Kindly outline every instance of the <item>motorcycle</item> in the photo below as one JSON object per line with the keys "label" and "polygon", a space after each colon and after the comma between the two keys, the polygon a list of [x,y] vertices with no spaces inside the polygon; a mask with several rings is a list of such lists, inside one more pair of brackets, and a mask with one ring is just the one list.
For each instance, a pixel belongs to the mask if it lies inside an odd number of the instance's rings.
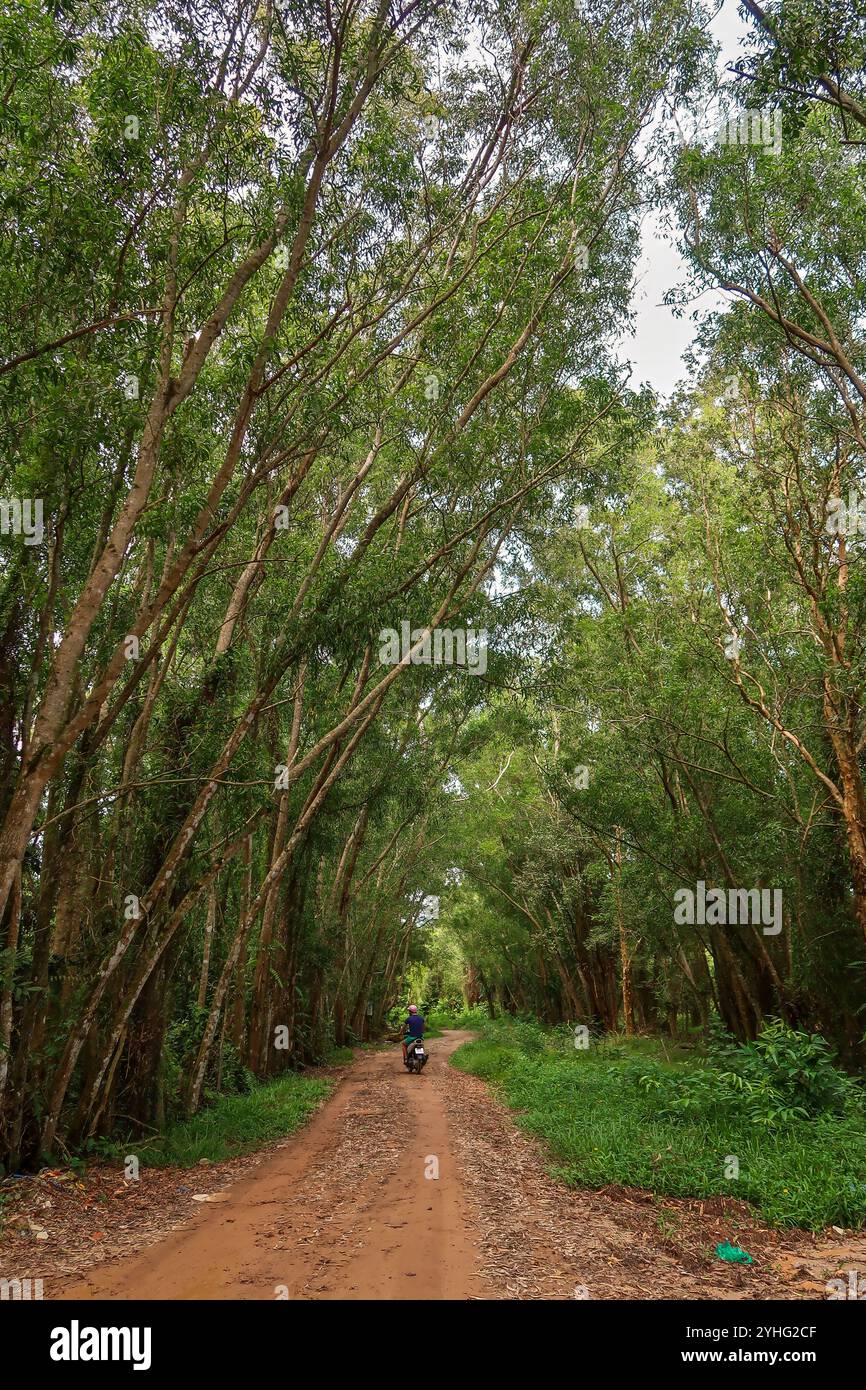
{"label": "motorcycle", "polygon": [[407,1069],[411,1072],[419,1075],[429,1059],[429,1054],[424,1046],[423,1039],[418,1039],[407,1044],[406,1055],[404,1063]]}

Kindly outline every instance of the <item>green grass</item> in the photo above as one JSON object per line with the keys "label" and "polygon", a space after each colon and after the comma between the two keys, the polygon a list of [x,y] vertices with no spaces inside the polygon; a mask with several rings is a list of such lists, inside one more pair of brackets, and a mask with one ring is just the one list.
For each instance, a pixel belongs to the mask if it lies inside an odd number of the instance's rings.
{"label": "green grass", "polygon": [[301,1127],[333,1087],[333,1081],[290,1073],[276,1081],[256,1087],[247,1094],[223,1095],[190,1119],[170,1127],[153,1141],[117,1146],[117,1156],[121,1162],[125,1153],[137,1153],[142,1166],[190,1168],[204,1159],[215,1163],[252,1151],[269,1141],[289,1135]]}
{"label": "green grass", "polygon": [[442,1030],[451,1029],[457,1029],[479,1031],[489,1020],[487,1010],[477,1007],[473,1009],[456,1012],[433,1011],[426,1017],[427,1029],[430,1036],[441,1036]]}
{"label": "green grass", "polygon": [[[615,1040],[578,1051],[564,1034],[544,1034],[532,1024],[511,1026],[491,1025],[480,1040],[462,1045],[451,1059],[454,1066],[492,1082],[510,1107],[520,1112],[517,1123],[543,1140],[550,1150],[552,1172],[570,1185],[597,1188],[611,1184],[647,1188],[658,1194],[680,1197],[726,1196],[748,1200],[769,1224],[818,1230],[831,1224],[856,1228],[866,1224],[866,1136],[862,1113],[826,1115],[771,1129],[714,1112],[662,1115],[658,1096],[641,1088],[640,1079],[649,1069],[668,1078],[672,1094],[696,1066],[686,1055],[666,1044],[667,1056],[653,1039]],[[724,1177],[729,1155],[739,1159],[739,1179]]]}
{"label": "green grass", "polygon": [[350,1063],[354,1058],[354,1050],[350,1047],[333,1047],[325,1054],[325,1065],[330,1066],[340,1066]]}

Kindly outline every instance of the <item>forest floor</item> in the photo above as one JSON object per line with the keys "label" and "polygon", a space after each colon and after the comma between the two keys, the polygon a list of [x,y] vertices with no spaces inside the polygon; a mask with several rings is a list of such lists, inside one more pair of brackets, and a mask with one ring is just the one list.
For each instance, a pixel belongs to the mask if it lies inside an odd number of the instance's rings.
{"label": "forest floor", "polygon": [[[746,1204],[730,1199],[682,1200],[624,1187],[593,1191],[569,1188],[546,1174],[544,1153],[479,1079],[450,1068],[447,1058],[471,1034],[450,1030],[432,1043],[430,1063],[419,1078],[402,1069],[398,1049],[363,1053],[341,1071],[337,1089],[304,1129],[260,1153],[190,1170],[142,1169],[140,1182],[126,1184],[114,1169],[102,1180],[99,1201],[89,1200],[98,1172],[78,1184],[85,1201],[65,1192],[44,1200],[42,1183],[33,1182],[32,1210],[6,1231],[0,1250],[0,1276],[43,1278],[45,1298],[136,1299],[496,1299],[653,1298],[744,1299],[827,1298],[826,1280],[866,1270],[866,1235],[832,1230],[816,1237],[799,1230],[774,1231],[756,1219]],[[750,1266],[722,1264],[714,1250],[720,1240],[743,1246],[755,1259]]]}

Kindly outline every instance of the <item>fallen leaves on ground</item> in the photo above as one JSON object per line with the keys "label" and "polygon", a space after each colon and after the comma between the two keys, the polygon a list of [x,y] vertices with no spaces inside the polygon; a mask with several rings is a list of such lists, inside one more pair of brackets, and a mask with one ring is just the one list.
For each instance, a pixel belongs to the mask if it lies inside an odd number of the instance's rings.
{"label": "fallen leaves on ground", "polygon": [[[750,1205],[732,1198],[684,1199],[662,1197],[645,1190],[611,1186],[595,1191],[568,1187],[547,1172],[550,1162],[538,1141],[516,1127],[511,1113],[493,1097],[483,1081],[450,1068],[443,1079],[456,1146],[467,1193],[476,1211],[483,1275],[499,1284],[509,1297],[520,1299],[752,1299],[827,1298],[826,1281],[843,1269],[866,1266],[866,1237],[852,1233],[813,1235],[800,1229],[776,1230],[761,1224]],[[744,1246],[754,1257],[754,1265],[721,1266],[714,1251],[722,1241]]]}

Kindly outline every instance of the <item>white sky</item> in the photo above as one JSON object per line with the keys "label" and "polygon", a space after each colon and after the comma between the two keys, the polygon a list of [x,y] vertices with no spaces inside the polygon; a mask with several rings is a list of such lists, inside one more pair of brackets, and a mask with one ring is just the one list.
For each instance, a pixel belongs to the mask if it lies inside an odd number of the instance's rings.
{"label": "white sky", "polygon": [[[635,331],[622,337],[616,345],[618,355],[632,365],[631,387],[635,389],[645,380],[660,394],[668,396],[678,381],[686,375],[681,356],[691,343],[695,327],[688,312],[678,320],[662,301],[667,290],[684,279],[681,257],[664,230],[656,214],[646,216],[642,230],[642,251],[637,267],[633,306],[636,312]],[[725,0],[709,31],[721,46],[718,62],[719,71],[741,53],[739,39],[749,31],[737,12],[737,0]],[[707,294],[692,307],[710,309],[725,303],[724,296]]]}

